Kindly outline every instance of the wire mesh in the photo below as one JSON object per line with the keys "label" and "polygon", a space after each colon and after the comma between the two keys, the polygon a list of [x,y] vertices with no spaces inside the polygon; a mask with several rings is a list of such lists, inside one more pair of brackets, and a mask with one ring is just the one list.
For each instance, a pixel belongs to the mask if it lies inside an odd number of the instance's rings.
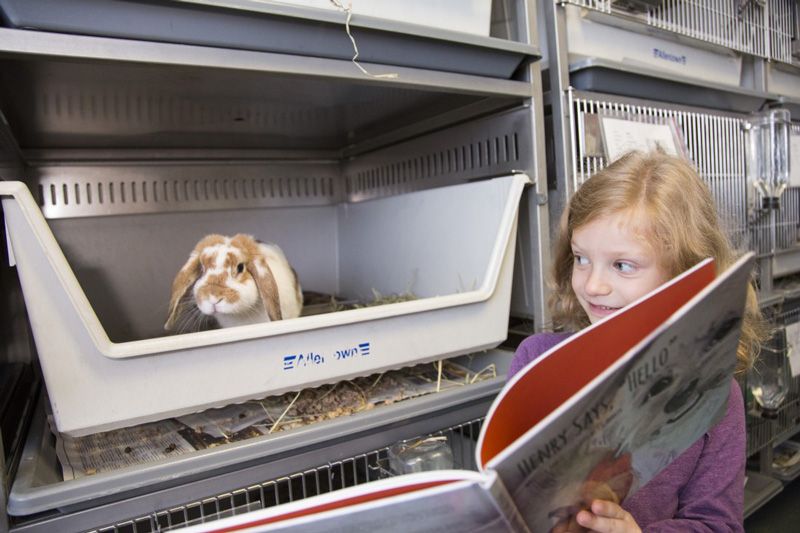
{"label": "wire mesh", "polygon": [[770,32],[767,15],[768,8],[755,1],[713,0],[665,0],[659,8],[648,10],[647,17],[647,24],[660,28],[742,52],[763,57],[769,57],[768,39]]}
{"label": "wire mesh", "polygon": [[562,3],[575,5],[581,7],[592,9],[603,12],[607,13],[611,12],[611,0],[566,0]]}
{"label": "wire mesh", "polygon": [[[643,2],[634,14],[647,25],[740,52],[792,64],[792,41],[797,31],[793,21],[795,16],[793,0],[663,0],[657,7],[647,7]],[[627,0],[565,0],[566,3],[606,13],[630,13],[629,7],[638,3]]]}
{"label": "wire mesh", "polygon": [[[781,334],[778,336],[781,343],[781,347],[787,355],[786,366],[787,376],[792,376],[791,369],[789,362],[788,357],[793,350],[800,349],[800,345],[796,347],[792,345],[791,335],[787,334],[786,327],[797,327],[796,324],[800,323],[800,299],[794,299],[784,302],[777,322],[782,326]],[[787,396],[787,401],[796,400],[800,400],[800,377],[792,377],[789,384],[789,390]]]}
{"label": "wire mesh", "polygon": [[[786,188],[781,197],[780,208],[776,215],[776,249],[781,250],[797,247],[800,240],[800,187],[795,186]],[[792,124],[790,134],[800,136],[800,124]],[[792,161],[792,165],[800,165],[800,161]]]}
{"label": "wire mesh", "polygon": [[[295,501],[365,483],[391,475],[388,468],[388,446],[366,453],[239,489],[171,508],[156,511],[148,515],[122,521],[92,531],[92,533],[141,533],[164,532]],[[446,435],[453,454],[454,469],[478,470],[475,460],[475,449],[483,418],[445,428],[432,435]]]}
{"label": "wire mesh", "polygon": [[769,49],[768,58],[789,64],[793,63],[792,43],[800,38],[798,26],[800,15],[800,5],[794,0],[768,0],[767,4],[769,21],[767,26]]}
{"label": "wire mesh", "polygon": [[747,414],[746,419],[747,434],[746,443],[746,453],[748,457],[771,445],[774,437],[774,426],[771,421],[760,417]]}
{"label": "wire mesh", "polygon": [[800,377],[793,377],[789,356],[793,350],[800,348],[793,346],[786,327],[792,327],[800,322],[800,299],[793,299],[783,303],[780,310],[776,315],[775,322],[778,329],[772,341],[768,344],[767,348],[781,351],[786,356],[783,360],[783,371],[787,381],[787,395],[779,410],[774,430],[773,443],[778,443],[796,433],[800,427]]}
{"label": "wire mesh", "polygon": [[[747,427],[747,450],[748,456],[753,454],[768,446],[772,446],[797,433],[800,428],[800,377],[793,377],[789,356],[795,348],[792,344],[786,328],[792,325],[800,323],[800,298],[784,301],[780,306],[765,309],[765,315],[775,328],[775,334],[761,349],[778,352],[785,355],[782,361],[783,373],[787,380],[787,394],[777,413],[777,419],[769,420],[748,412],[746,423]],[[754,399],[747,395],[748,401],[748,411],[755,411]],[[742,387],[747,391],[746,384]]]}
{"label": "wire mesh", "polygon": [[748,193],[745,125],[747,117],[729,114],[717,114],[712,112],[628,102],[606,95],[577,95],[570,93],[574,119],[572,134],[573,157],[572,162],[573,188],[577,189],[589,177],[606,166],[605,157],[596,145],[596,141],[587,130],[598,116],[607,115],[646,120],[673,120],[685,143],[689,157],[696,166],[700,176],[708,184],[715,201],[726,231],[736,247],[767,254],[771,249],[771,229],[768,218],[762,219],[750,215],[748,207]]}

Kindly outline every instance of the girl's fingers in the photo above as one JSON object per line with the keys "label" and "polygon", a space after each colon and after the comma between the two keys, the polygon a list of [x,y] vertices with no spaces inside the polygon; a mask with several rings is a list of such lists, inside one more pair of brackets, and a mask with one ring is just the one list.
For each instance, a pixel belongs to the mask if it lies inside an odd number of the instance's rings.
{"label": "girl's fingers", "polygon": [[621,520],[601,517],[594,515],[587,511],[582,511],[578,513],[577,518],[578,523],[583,527],[593,532],[602,533],[622,533],[627,531],[625,523]]}
{"label": "girl's fingers", "polygon": [[583,527],[595,532],[602,533],[640,533],[640,529],[631,515],[624,510],[618,505],[611,502],[599,500],[594,500],[591,506],[591,512],[586,510],[579,512],[576,518],[577,522]]}
{"label": "girl's fingers", "polygon": [[609,501],[603,500],[594,500],[591,505],[591,510],[595,515],[615,519],[624,519],[628,513],[619,505]]}

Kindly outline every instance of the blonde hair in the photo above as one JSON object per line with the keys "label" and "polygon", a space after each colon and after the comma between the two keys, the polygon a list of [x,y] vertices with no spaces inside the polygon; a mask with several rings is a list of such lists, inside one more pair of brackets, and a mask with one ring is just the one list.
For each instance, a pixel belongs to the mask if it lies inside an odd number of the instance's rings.
{"label": "blonde hair", "polygon": [[[630,152],[587,180],[572,197],[562,217],[560,234],[556,245],[553,269],[554,289],[549,303],[556,329],[581,329],[590,323],[572,288],[571,279],[574,260],[571,243],[574,230],[602,216],[623,213],[635,214],[654,249],[664,272],[673,277],[708,257],[715,259],[718,272],[726,270],[736,259],[736,254],[721,226],[716,208],[709,189],[689,163],[683,159],[658,152]],[[752,282],[748,290],[740,343],[737,353],[738,363],[737,372],[745,371],[759,352],[761,343],[768,337],[768,329],[760,311]]]}

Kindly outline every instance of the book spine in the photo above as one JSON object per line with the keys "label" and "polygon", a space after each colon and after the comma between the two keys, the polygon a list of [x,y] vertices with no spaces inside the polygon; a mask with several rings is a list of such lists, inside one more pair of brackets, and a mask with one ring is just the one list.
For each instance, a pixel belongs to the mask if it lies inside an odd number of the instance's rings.
{"label": "book spine", "polygon": [[495,472],[490,470],[486,472],[487,476],[485,487],[492,497],[494,503],[501,515],[505,518],[508,529],[515,533],[531,533],[530,529],[524,520],[507,490],[500,479]]}

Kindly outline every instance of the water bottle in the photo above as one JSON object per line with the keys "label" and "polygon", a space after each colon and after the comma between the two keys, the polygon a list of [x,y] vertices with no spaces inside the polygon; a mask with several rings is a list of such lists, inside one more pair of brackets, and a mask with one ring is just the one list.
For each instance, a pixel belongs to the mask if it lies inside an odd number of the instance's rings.
{"label": "water bottle", "polygon": [[[762,418],[776,419],[780,408],[787,396],[791,376],[784,342],[770,343],[763,346],[758,357],[748,372],[747,382],[754,399],[760,408]],[[781,331],[779,340],[783,341],[783,333]]]}

